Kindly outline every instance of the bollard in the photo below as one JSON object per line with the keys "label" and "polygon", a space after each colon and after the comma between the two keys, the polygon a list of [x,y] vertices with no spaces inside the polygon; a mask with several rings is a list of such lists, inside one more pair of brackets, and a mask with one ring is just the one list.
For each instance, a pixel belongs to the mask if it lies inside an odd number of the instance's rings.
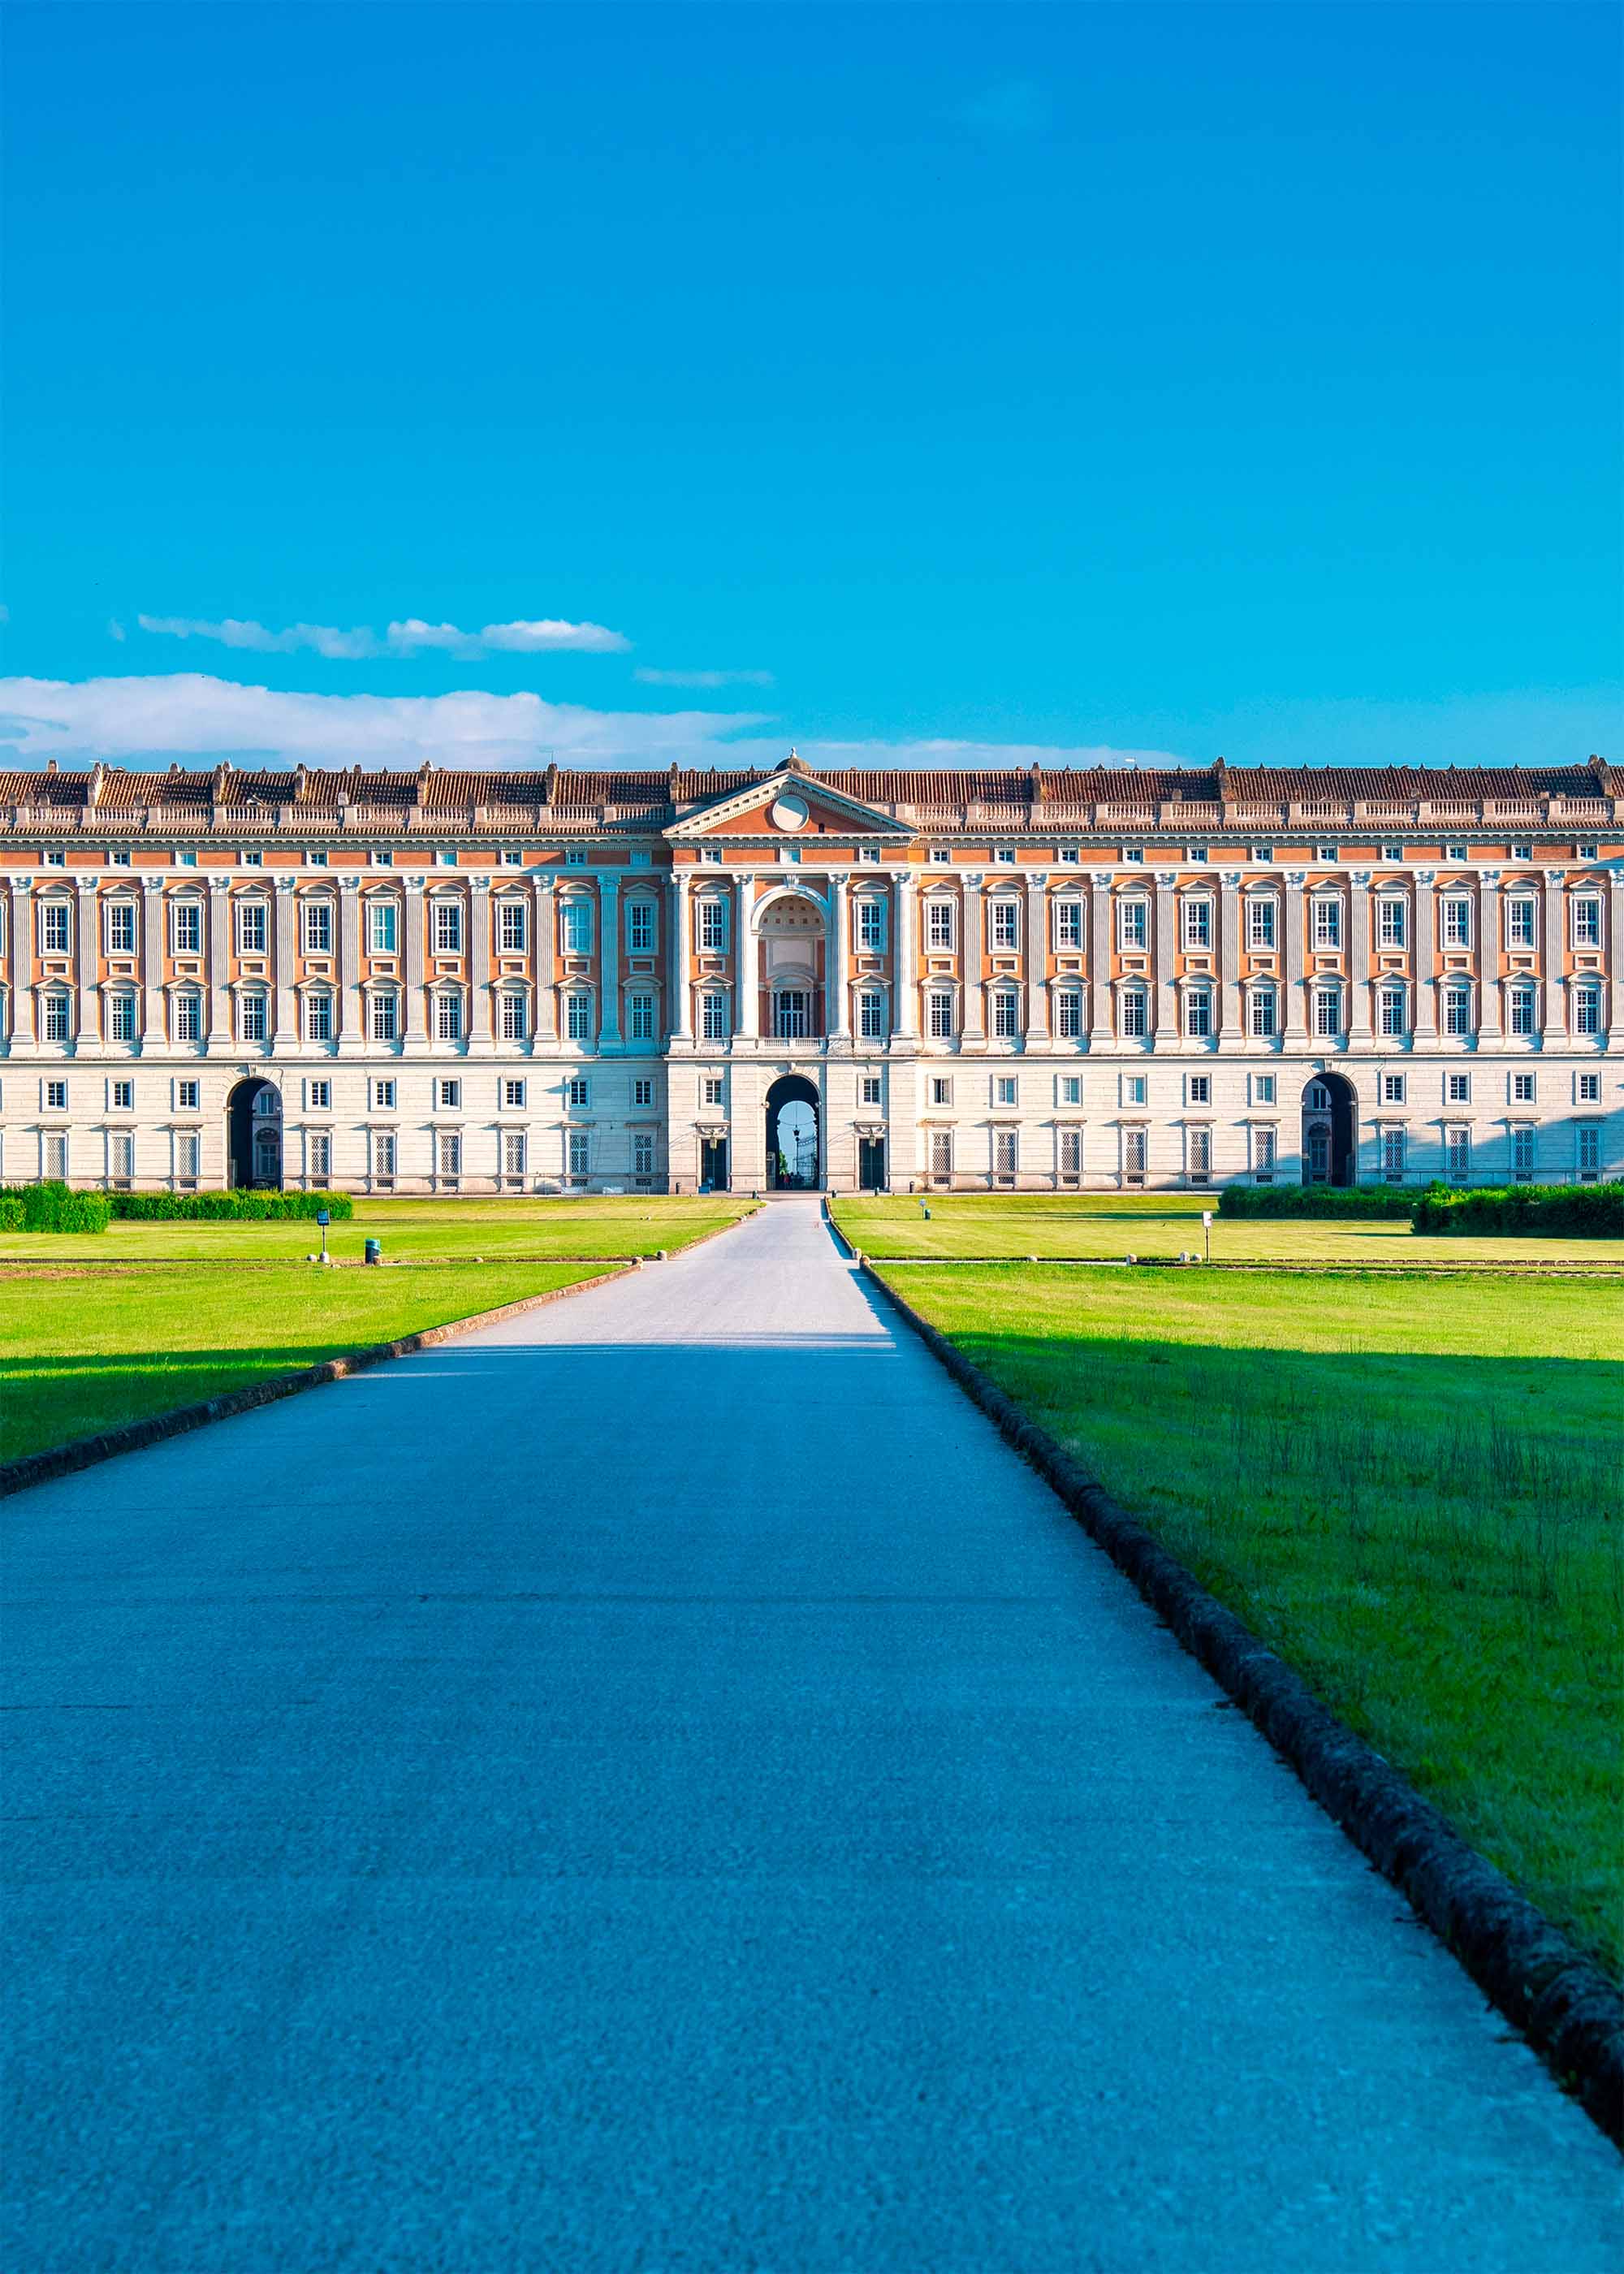
{"label": "bollard", "polygon": [[365,1263],[369,1266],[375,1266],[381,1263],[381,1241],[379,1238],[367,1237],[365,1241],[364,1258]]}

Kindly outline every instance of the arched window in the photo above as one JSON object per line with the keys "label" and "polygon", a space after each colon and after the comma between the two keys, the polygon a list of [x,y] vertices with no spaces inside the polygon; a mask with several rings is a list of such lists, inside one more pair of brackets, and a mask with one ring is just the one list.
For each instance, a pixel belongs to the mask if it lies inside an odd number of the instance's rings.
{"label": "arched window", "polygon": [[1380,988],[1378,998],[1378,1020],[1380,1033],[1386,1037],[1402,1037],[1408,1031],[1406,990],[1402,985],[1389,983]]}
{"label": "arched window", "polygon": [[1513,1036],[1532,1036],[1538,1030],[1538,992],[1532,984],[1514,984],[1507,992],[1507,1029]]}
{"label": "arched window", "polygon": [[1447,986],[1443,991],[1443,1031],[1447,1037],[1468,1037],[1473,1032],[1472,999],[1470,983],[1456,983]]}
{"label": "arched window", "polygon": [[1597,1036],[1603,1032],[1601,989],[1596,983],[1588,981],[1575,985],[1572,990],[1572,1020],[1574,1035],[1581,1036]]}
{"label": "arched window", "polygon": [[1119,1032],[1124,1039],[1143,1039],[1148,1033],[1147,993],[1144,987],[1134,984],[1122,988],[1119,997]]}

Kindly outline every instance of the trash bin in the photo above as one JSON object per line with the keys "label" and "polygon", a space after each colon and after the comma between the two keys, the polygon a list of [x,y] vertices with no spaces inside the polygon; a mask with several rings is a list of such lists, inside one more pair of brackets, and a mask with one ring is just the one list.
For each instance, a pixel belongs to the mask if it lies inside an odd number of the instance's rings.
{"label": "trash bin", "polygon": [[365,1240],[365,1263],[369,1266],[381,1264],[381,1243],[380,1239],[369,1237]]}

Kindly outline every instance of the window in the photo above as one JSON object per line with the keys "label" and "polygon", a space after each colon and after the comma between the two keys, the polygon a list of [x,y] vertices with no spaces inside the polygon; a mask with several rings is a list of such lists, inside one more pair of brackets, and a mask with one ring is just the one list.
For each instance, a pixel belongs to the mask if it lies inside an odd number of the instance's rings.
{"label": "window", "polygon": [[725,994],[710,992],[701,998],[701,1035],[706,1041],[720,1041],[727,1038],[730,1031],[728,998]]}
{"label": "window", "polygon": [[996,847],[994,852],[994,861],[997,865],[1015,866],[1016,857],[1014,849],[1010,847]]}
{"label": "window", "polygon": [[1445,1077],[1445,1102],[1451,1103],[1463,1103],[1470,1102],[1470,1076],[1463,1073],[1449,1073]]}
{"label": "window", "polygon": [[1583,1103],[1599,1103],[1601,1092],[1599,1074],[1593,1073],[1581,1073],[1576,1077],[1576,1101]]}
{"label": "window", "polygon": [[326,850],[307,849],[304,856],[306,863],[312,867],[325,868],[328,865],[327,855]]}
{"label": "window", "polygon": [[331,1175],[331,1136],[325,1131],[308,1133],[307,1138],[309,1172],[313,1180],[325,1182]]}
{"label": "window", "polygon": [[1183,906],[1184,945],[1186,950],[1207,950],[1212,945],[1212,901],[1205,897],[1185,898]]}
{"label": "window", "polygon": [[722,1106],[724,1100],[724,1078],[720,1076],[704,1076],[701,1081],[702,1102],[705,1106],[715,1108]]}
{"label": "window", "polygon": [[372,1141],[373,1173],[380,1180],[392,1180],[396,1172],[397,1145],[395,1132],[373,1132]]}
{"label": "window", "polygon": [[499,865],[505,868],[522,868],[523,864],[523,856],[521,849],[503,847],[499,850],[498,858]]}
{"label": "window", "polygon": [[106,945],[109,955],[132,955],[136,947],[135,907],[128,900],[114,900],[106,904]]}
{"label": "window", "polygon": [[635,1108],[651,1108],[654,1102],[654,1084],[651,1078],[643,1077],[635,1079],[633,1085],[633,1102]]}
{"label": "window", "polygon": [[627,907],[627,943],[628,953],[645,956],[654,953],[656,937],[654,903],[647,898],[637,898],[629,901]]}
{"label": "window", "polygon": [[1275,1102],[1275,1076],[1271,1073],[1252,1075],[1251,1082],[1251,1096],[1252,1103],[1273,1105]]}
{"label": "window", "polygon": [[945,898],[935,897],[926,903],[928,947],[932,950],[944,951],[951,950],[954,943],[954,905]]}
{"label": "window", "polygon": [[932,1077],[930,1082],[930,1103],[936,1108],[951,1108],[952,1102],[952,1082],[951,1077]]}
{"label": "window", "polygon": [[1511,1078],[1511,1096],[1513,1103],[1533,1103],[1536,1098],[1536,1076],[1530,1073],[1514,1073]]}
{"label": "window", "polygon": [[1401,1037],[1407,1032],[1407,1014],[1406,990],[1402,986],[1387,985],[1380,989],[1378,995],[1378,1021],[1380,1034],[1387,1038]]}
{"label": "window", "polygon": [[66,901],[47,900],[41,904],[41,952],[44,954],[64,954],[69,952],[71,926],[70,909]]}
{"label": "window", "polygon": [[462,1102],[462,1084],[459,1079],[440,1078],[435,1084],[436,1104],[440,1109],[460,1109]]}
{"label": "window", "polygon": [[1321,863],[1336,862],[1338,858],[1338,847],[1335,845],[1320,844],[1316,849],[1316,860]]}
{"label": "window", "polygon": [[1144,851],[1142,847],[1124,847],[1123,850],[1123,860],[1127,862],[1142,865],[1144,862]]}
{"label": "window", "polygon": [[1011,1040],[1019,1037],[1022,1031],[1019,997],[1011,990],[995,990],[992,998],[992,1032],[996,1039]]}
{"label": "window", "polygon": [[393,1078],[374,1080],[372,1086],[372,1102],[376,1109],[386,1111],[395,1111],[396,1103],[396,1082]]}
{"label": "window", "polygon": [[930,1172],[933,1177],[944,1178],[951,1177],[952,1171],[952,1132],[944,1130],[932,1130],[930,1139]]}
{"label": "window", "polygon": [[1537,945],[1537,902],[1530,897],[1520,896],[1507,900],[1505,905],[1506,943],[1509,948],[1531,950]]}
{"label": "window", "polygon": [[1533,858],[1533,847],[1531,843],[1514,843],[1511,848],[1511,856],[1513,860],[1520,862],[1531,862]]}
{"label": "window", "polygon": [[65,1181],[68,1172],[68,1140],[64,1133],[49,1133],[44,1138],[42,1149],[44,1175],[48,1180]]}
{"label": "window", "polygon": [[1521,1124],[1513,1129],[1513,1175],[1519,1180],[1529,1180],[1533,1177],[1535,1167],[1535,1129],[1531,1125]]}
{"label": "window", "polygon": [[633,1140],[634,1173],[641,1181],[652,1178],[655,1169],[655,1139],[650,1133],[635,1133]]}
{"label": "window", "polygon": [[240,1038],[245,1042],[261,1042],[265,1040],[267,1028],[267,998],[262,992],[254,991],[243,994],[239,1005]]}
{"label": "window", "polygon": [[1277,934],[1277,902],[1271,895],[1253,895],[1248,900],[1248,944],[1251,950],[1270,952],[1275,948]]}
{"label": "window", "polygon": [[628,1000],[629,1037],[633,1042],[651,1042],[655,1036],[655,998],[645,992],[632,994]]}
{"label": "window", "polygon": [[1082,997],[1075,987],[1058,990],[1054,998],[1055,1028],[1057,1038],[1064,1040],[1077,1040],[1082,1035]]}
{"label": "window", "polygon": [[1118,903],[1118,948],[1124,951],[1141,951],[1147,948],[1148,937],[1148,902],[1141,897],[1132,897]]}
{"label": "window", "polygon": [[586,993],[572,992],[565,997],[566,1038],[572,1041],[587,1041],[591,1039],[590,998]]}
{"label": "window", "polygon": [[1140,1073],[1123,1076],[1122,1089],[1122,1103],[1129,1106],[1142,1106],[1146,1104],[1147,1095],[1147,1077]]}
{"label": "window", "polygon": [[1205,1184],[1209,1180],[1211,1160],[1211,1134],[1208,1129],[1203,1127],[1191,1129],[1186,1133],[1187,1152],[1187,1174],[1192,1183]]}
{"label": "window", "polygon": [[124,868],[130,868],[132,864],[131,852],[126,848],[116,848],[109,852],[108,858],[109,865]]}
{"label": "window", "polygon": [[715,847],[706,847],[700,849],[698,858],[702,864],[710,865],[720,865],[722,858],[721,848]]}
{"label": "window", "polygon": [[1588,894],[1574,897],[1569,902],[1572,945],[1579,949],[1599,948],[1602,943],[1601,900],[1598,895]]}
{"label": "window", "polygon": [[200,1083],[195,1080],[182,1079],[176,1083],[176,1110],[195,1111],[200,1109]]}
{"label": "window", "polygon": [[1379,947],[1385,949],[1402,949],[1405,946],[1407,932],[1406,921],[1407,910],[1405,901],[1393,893],[1379,896],[1377,902],[1377,936]]}
{"label": "window", "polygon": [[868,846],[861,846],[856,848],[856,857],[859,862],[865,865],[879,865],[880,853],[878,847]]}
{"label": "window", "polygon": [[1312,901],[1312,944],[1317,950],[1334,950],[1340,947],[1342,937],[1342,906],[1339,899],[1324,894]]}
{"label": "window", "polygon": [[1342,988],[1320,986],[1313,991],[1314,1034],[1322,1038],[1336,1036],[1342,1031]]}
{"label": "window", "polygon": [[1271,1039],[1275,1035],[1277,1026],[1277,992],[1273,986],[1256,986],[1250,990],[1248,1001],[1249,1031],[1253,1039]]}
{"label": "window", "polygon": [[501,1039],[508,1042],[522,1042],[526,1038],[528,1031],[527,1005],[524,995],[509,990],[500,996],[500,1032]]}
{"label": "window", "polygon": [[462,908],[459,901],[441,898],[433,903],[433,950],[436,954],[458,954],[462,953],[463,936]]}
{"label": "window", "polygon": [[523,903],[515,898],[507,897],[498,902],[498,945],[500,953],[508,954],[524,953],[527,943],[526,909]]}
{"label": "window", "polygon": [[1451,1181],[1464,1182],[1469,1178],[1470,1168],[1470,1134],[1465,1128],[1455,1126],[1446,1132],[1446,1161],[1447,1175]]}
{"label": "window", "polygon": [[[126,990],[111,993],[107,999],[107,1037],[113,1042],[132,1043],[138,1038],[136,997]],[[175,998],[176,1040],[197,1040],[196,1018],[199,999],[195,994]],[[183,1006],[192,1013],[193,1030],[189,1035],[182,1032]]]}
{"label": "window", "polygon": [[564,1085],[565,1100],[567,1107],[574,1111],[586,1110],[590,1104],[590,1080],[583,1076],[568,1077]]}
{"label": "window", "polygon": [[1124,1038],[1141,1039],[1147,1035],[1147,995],[1143,988],[1132,986],[1122,990],[1120,998],[1120,1032]]}
{"label": "window", "polygon": [[132,1179],[134,1171],[134,1142],[131,1133],[120,1132],[111,1135],[109,1148],[109,1173],[116,1181],[126,1183]]}
{"label": "window", "polygon": [[1512,985],[1507,994],[1507,1021],[1509,1033],[1515,1036],[1530,1036],[1537,1032],[1537,994],[1533,985]]}
{"label": "window", "polygon": [[448,868],[455,868],[457,863],[457,857],[454,849],[438,850],[435,855],[437,865]]}
{"label": "window", "polygon": [[398,998],[392,990],[373,991],[371,997],[371,1035],[374,1041],[392,1043],[396,1041],[398,1034]]}
{"label": "window", "polygon": [[574,847],[567,849],[566,855],[566,865],[571,867],[584,867],[587,863],[587,849],[580,847]]}
{"label": "window", "polygon": [[368,914],[370,952],[376,955],[394,956],[397,952],[398,927],[398,909],[396,902],[391,898],[375,894],[369,897]]}
{"label": "window", "polygon": [[859,945],[868,952],[881,952],[885,945],[885,904],[881,900],[866,898],[857,903],[857,927]]}
{"label": "window", "polygon": [[1129,1182],[1143,1183],[1147,1166],[1147,1135],[1143,1129],[1129,1129],[1124,1133],[1124,1173]]}
{"label": "window", "polygon": [[503,1172],[506,1177],[522,1178],[525,1172],[526,1156],[526,1134],[522,1131],[510,1131],[504,1132],[502,1141]]}
{"label": "window", "polygon": [[1385,1073],[1381,1079],[1381,1103],[1387,1104],[1402,1104],[1405,1102],[1406,1086],[1406,1077],[1401,1073]]}
{"label": "window", "polygon": [[1209,988],[1197,987],[1187,990],[1184,1002],[1186,1035],[1189,1039],[1202,1040],[1210,1038],[1212,1031],[1212,995]]}
{"label": "window", "polygon": [[997,1106],[1014,1107],[1018,1103],[1018,1081],[1016,1077],[1007,1076],[994,1077],[993,1085],[993,1103]]}
{"label": "window", "polygon": [[171,953],[177,956],[193,956],[200,954],[202,946],[202,912],[200,903],[192,899],[172,901],[170,907],[171,937]]}
{"label": "window", "polygon": [[1079,850],[1076,846],[1056,847],[1055,856],[1057,862],[1064,865],[1079,865]]}
{"label": "window", "polygon": [[1446,857],[1451,863],[1464,864],[1469,859],[1469,847],[1463,843],[1455,843],[1446,846]]}
{"label": "window", "polygon": [[950,865],[951,859],[951,848],[941,847],[932,847],[929,851],[929,857],[930,863],[937,865]]}
{"label": "window", "polygon": [[1471,992],[1468,985],[1455,985],[1444,989],[1444,1033],[1453,1037],[1469,1036],[1472,1031]]}
{"label": "window", "polygon": [[323,990],[312,993],[305,998],[305,1034],[307,1041],[326,1042],[332,1040],[333,1026],[333,999],[330,994]]}
{"label": "window", "polygon": [[860,1103],[865,1106],[878,1106],[882,1101],[882,1081],[878,1075],[865,1075],[859,1078]]}
{"label": "window", "polygon": [[1204,1074],[1190,1075],[1187,1083],[1187,1103],[1192,1105],[1206,1105],[1211,1103],[1211,1077]]}
{"label": "window", "polygon": [[304,944],[305,953],[325,955],[331,953],[333,945],[333,911],[331,903],[324,899],[305,901],[304,907]]}
{"label": "window", "polygon": [[1593,862],[1598,859],[1598,845],[1580,843],[1576,848],[1577,857],[1582,862]]}
{"label": "window", "polygon": [[1401,1127],[1389,1127],[1383,1130],[1381,1142],[1382,1174],[1387,1180],[1395,1182],[1402,1181],[1405,1162],[1405,1131]]}
{"label": "window", "polygon": [[1254,844],[1250,848],[1251,858],[1255,863],[1272,863],[1274,859],[1274,847],[1268,845]]}
{"label": "window", "polygon": [[523,1079],[504,1079],[500,1085],[501,1103],[504,1110],[523,1109],[526,1098],[526,1084]]}
{"label": "window", "polygon": [[1209,855],[1207,847],[1204,845],[1196,845],[1186,847],[1186,857],[1192,863],[1205,864],[1208,862]]}
{"label": "window", "polygon": [[1018,1132],[1001,1129],[994,1133],[994,1174],[1001,1178],[1014,1178],[1018,1169]]}
{"label": "window", "polygon": [[442,992],[435,997],[435,1038],[441,1042],[455,1042],[462,1040],[463,1028],[463,1007],[462,996],[455,992]]}
{"label": "window", "polygon": [[1603,1031],[1601,988],[1592,983],[1575,986],[1572,993],[1573,1030],[1576,1036],[1598,1036]]}
{"label": "window", "polygon": [[1273,1181],[1275,1162],[1275,1131],[1267,1127],[1254,1127],[1252,1132],[1252,1159],[1253,1176],[1259,1183],[1269,1183]]}
{"label": "window", "polygon": [[41,1085],[43,1111],[66,1112],[68,1105],[68,1082],[63,1079],[48,1079]]}
{"label": "window", "polygon": [[462,1142],[460,1132],[440,1132],[438,1137],[437,1145],[438,1174],[442,1178],[454,1179],[460,1177],[462,1159]]}
{"label": "window", "polygon": [[1444,899],[1440,902],[1442,941],[1445,947],[1466,948],[1471,945],[1471,901],[1464,897],[1455,896]]}
{"label": "window", "polygon": [[885,1027],[883,998],[879,992],[864,990],[858,995],[858,1033],[864,1040],[878,1040],[885,1038]]}
{"label": "window", "polygon": [[1598,1125],[1579,1125],[1577,1131],[1578,1170],[1581,1178],[1585,1181],[1594,1181],[1600,1172],[1600,1129]]}
{"label": "window", "polygon": [[927,1005],[929,1034],[933,1040],[951,1039],[954,1032],[954,998],[949,991],[933,990],[929,994]]}
{"label": "window", "polygon": [[990,945],[996,951],[1012,951],[1019,946],[1019,903],[1010,897],[995,897],[989,905]]}
{"label": "window", "polygon": [[727,943],[727,903],[718,896],[706,896],[698,901],[698,941],[701,950],[716,953],[725,952]]}
{"label": "window", "polygon": [[568,1173],[573,1179],[584,1180],[590,1173],[590,1152],[588,1134],[582,1131],[569,1131],[567,1139]]}
{"label": "window", "polygon": [[109,1083],[109,1105],[113,1111],[132,1111],[134,1106],[134,1084],[131,1079],[116,1079]]}
{"label": "window", "polygon": [[1083,944],[1083,904],[1079,899],[1064,898],[1054,902],[1054,937],[1056,948],[1064,950],[1080,950]]}
{"label": "window", "polygon": [[244,899],[237,902],[237,946],[240,954],[262,955],[267,952],[267,903],[258,899]]}
{"label": "window", "polygon": [[1076,1179],[1081,1177],[1083,1171],[1082,1147],[1082,1131],[1076,1128],[1064,1128],[1059,1133],[1059,1172],[1063,1178]]}
{"label": "window", "polygon": [[773,998],[773,1035],[779,1039],[802,1039],[808,1033],[808,998],[805,990],[786,989],[778,991]]}

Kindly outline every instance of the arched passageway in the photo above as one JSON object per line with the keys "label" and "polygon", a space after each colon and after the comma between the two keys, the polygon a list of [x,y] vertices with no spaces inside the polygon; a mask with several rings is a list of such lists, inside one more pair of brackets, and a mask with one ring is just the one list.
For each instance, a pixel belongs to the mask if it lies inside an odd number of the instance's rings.
{"label": "arched passageway", "polygon": [[768,1090],[766,1101],[766,1156],[769,1185],[774,1190],[816,1190],[820,1181],[821,1139],[818,1092],[811,1081],[801,1075],[786,1075],[775,1081]]}
{"label": "arched passageway", "polygon": [[1350,1187],[1357,1180],[1357,1098],[1352,1084],[1340,1074],[1320,1073],[1305,1087],[1302,1106],[1302,1142],[1303,1183]]}
{"label": "arched passageway", "polygon": [[233,1186],[280,1189],[282,1182],[282,1129],[281,1096],[274,1084],[261,1078],[250,1078],[237,1083],[227,1101],[229,1181]]}

